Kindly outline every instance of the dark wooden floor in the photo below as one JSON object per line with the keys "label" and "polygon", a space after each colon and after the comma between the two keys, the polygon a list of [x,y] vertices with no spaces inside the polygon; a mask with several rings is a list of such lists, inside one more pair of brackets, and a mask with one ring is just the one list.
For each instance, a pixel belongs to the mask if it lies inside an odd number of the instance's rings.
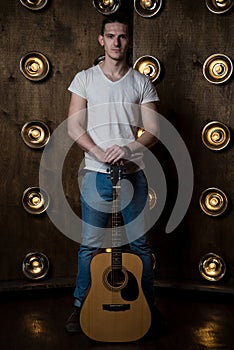
{"label": "dark wooden floor", "polygon": [[234,301],[233,295],[224,295],[201,292],[192,292],[160,290],[157,294],[158,306],[168,321],[169,325],[169,332],[165,335],[132,343],[107,344],[91,342],[84,334],[67,334],[64,328],[64,323],[72,308],[72,291],[68,288],[57,290],[39,291],[3,293],[0,299],[1,310],[0,323],[0,350],[7,350],[32,350],[56,350],[80,349],[109,350],[158,350],[202,350],[206,349],[215,350],[219,349],[226,350],[234,349]]}

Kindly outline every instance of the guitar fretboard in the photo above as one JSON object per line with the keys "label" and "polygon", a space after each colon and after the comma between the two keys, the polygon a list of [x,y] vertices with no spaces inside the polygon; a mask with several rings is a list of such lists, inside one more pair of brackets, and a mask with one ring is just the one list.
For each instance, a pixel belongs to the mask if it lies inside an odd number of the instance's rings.
{"label": "guitar fretboard", "polygon": [[122,251],[121,247],[122,237],[121,222],[122,224],[120,209],[120,195],[121,185],[122,171],[122,167],[120,166],[112,166],[111,172],[112,180],[113,197],[112,212],[112,269],[115,270],[121,270],[122,268]]}

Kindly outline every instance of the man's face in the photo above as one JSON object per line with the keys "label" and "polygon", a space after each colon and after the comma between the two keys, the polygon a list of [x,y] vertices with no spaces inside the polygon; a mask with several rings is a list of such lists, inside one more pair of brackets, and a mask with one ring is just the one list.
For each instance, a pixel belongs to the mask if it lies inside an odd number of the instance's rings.
{"label": "man's face", "polygon": [[113,23],[107,23],[105,26],[104,34],[99,36],[98,40],[99,40],[100,45],[104,47],[105,53],[105,55],[109,57],[114,60],[119,61],[125,60],[126,54],[128,47],[129,41],[128,26],[124,24],[115,22]]}

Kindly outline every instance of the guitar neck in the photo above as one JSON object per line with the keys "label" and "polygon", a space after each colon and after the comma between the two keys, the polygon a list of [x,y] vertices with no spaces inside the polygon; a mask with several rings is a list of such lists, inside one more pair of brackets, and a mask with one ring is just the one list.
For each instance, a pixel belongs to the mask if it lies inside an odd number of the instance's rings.
{"label": "guitar neck", "polygon": [[121,270],[122,268],[122,251],[121,247],[122,239],[122,232],[121,225],[122,223],[120,209],[120,197],[121,185],[122,171],[122,167],[117,165],[113,165],[111,170],[112,174],[112,187],[113,193],[112,216],[112,269],[115,270]]}

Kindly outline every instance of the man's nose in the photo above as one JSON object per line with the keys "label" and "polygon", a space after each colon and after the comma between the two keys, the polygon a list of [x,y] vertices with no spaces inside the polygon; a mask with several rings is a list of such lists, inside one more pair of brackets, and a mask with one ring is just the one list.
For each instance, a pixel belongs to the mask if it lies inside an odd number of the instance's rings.
{"label": "man's nose", "polygon": [[115,37],[114,44],[116,46],[120,46],[120,38],[119,37]]}

